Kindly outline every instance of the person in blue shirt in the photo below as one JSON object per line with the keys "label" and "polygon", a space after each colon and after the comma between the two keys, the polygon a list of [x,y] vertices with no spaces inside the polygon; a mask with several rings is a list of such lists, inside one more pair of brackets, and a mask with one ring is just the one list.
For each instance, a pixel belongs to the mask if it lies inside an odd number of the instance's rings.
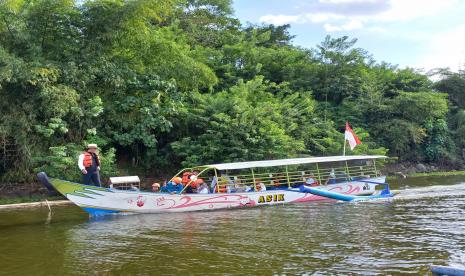
{"label": "person in blue shirt", "polygon": [[166,186],[161,187],[160,192],[165,193],[175,194],[176,193],[181,193],[184,187],[181,182],[182,182],[182,179],[179,177],[175,177],[166,184]]}

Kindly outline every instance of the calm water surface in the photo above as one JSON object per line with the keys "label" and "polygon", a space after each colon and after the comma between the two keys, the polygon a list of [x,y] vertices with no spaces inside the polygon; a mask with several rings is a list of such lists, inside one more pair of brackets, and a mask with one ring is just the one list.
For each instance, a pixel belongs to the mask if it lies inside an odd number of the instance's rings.
{"label": "calm water surface", "polygon": [[52,214],[45,208],[11,211],[0,211],[0,275],[53,275],[76,274],[137,275],[236,274],[269,275],[295,274],[318,275],[351,274],[378,275],[395,274],[428,274],[430,264],[463,266],[465,262],[465,177],[429,178],[404,179],[393,186],[400,191],[395,200],[388,202],[366,203],[312,203],[223,211],[153,215],[129,215],[91,219],[76,206],[52,207]]}

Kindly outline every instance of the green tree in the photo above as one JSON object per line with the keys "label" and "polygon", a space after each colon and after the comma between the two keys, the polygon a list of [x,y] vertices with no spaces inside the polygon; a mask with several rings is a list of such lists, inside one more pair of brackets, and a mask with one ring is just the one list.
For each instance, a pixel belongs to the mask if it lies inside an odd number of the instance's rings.
{"label": "green tree", "polygon": [[453,73],[448,72],[444,78],[435,83],[435,88],[441,92],[448,94],[450,102],[456,107],[461,109],[465,109],[465,76],[461,74]]}
{"label": "green tree", "polygon": [[283,108],[283,101],[285,107],[292,107],[287,103],[288,97],[280,98],[267,91],[272,84],[264,83],[261,77],[245,83],[241,82],[227,91],[218,92],[213,98],[209,95],[197,95],[198,107],[190,111],[192,120],[189,124],[189,136],[172,143],[172,147],[175,153],[184,160],[182,165],[198,165],[204,163],[269,159],[286,157],[305,152],[304,142],[291,136],[289,132],[297,126],[290,116],[286,116],[285,112],[301,112],[297,110],[287,110]]}

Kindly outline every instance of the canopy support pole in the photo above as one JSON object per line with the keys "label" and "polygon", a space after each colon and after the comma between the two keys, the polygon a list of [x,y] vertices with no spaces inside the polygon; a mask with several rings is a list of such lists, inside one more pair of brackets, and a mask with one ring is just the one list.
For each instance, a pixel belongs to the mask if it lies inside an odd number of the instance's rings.
{"label": "canopy support pole", "polygon": [[[217,171],[215,168],[214,170],[216,181],[216,185],[217,193],[221,192],[220,191],[219,184],[219,180],[218,176]],[[215,189],[215,187],[212,188]]]}
{"label": "canopy support pole", "polygon": [[346,178],[347,181],[350,181],[351,177],[350,179],[350,174],[349,170],[348,163],[349,162],[345,161],[345,168],[347,177]]}
{"label": "canopy support pole", "polygon": [[[182,194],[193,181],[194,180],[190,180],[183,188],[179,193],[180,194]],[[199,172],[197,176],[199,176],[203,174],[204,172],[210,170],[208,169],[212,169],[208,167],[204,169]]]}
{"label": "canopy support pole", "polygon": [[289,190],[291,187],[290,178],[289,177],[288,166],[286,166],[286,174],[288,185]]}
{"label": "canopy support pole", "polygon": [[256,185],[256,181],[254,171],[252,167],[251,170],[253,181],[254,191],[257,191]]}
{"label": "canopy support pole", "polygon": [[319,184],[322,185],[323,185],[322,181],[321,180],[321,176],[318,163],[315,163],[316,165],[317,172]]}

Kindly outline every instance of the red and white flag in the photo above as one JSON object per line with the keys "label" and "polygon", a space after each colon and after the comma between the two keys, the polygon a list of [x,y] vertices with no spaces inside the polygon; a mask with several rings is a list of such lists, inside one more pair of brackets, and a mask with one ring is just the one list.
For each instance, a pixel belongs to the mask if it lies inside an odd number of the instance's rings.
{"label": "red and white flag", "polygon": [[357,145],[361,144],[361,142],[354,132],[351,128],[348,122],[346,122],[345,135],[345,140],[347,140],[350,146],[351,150],[353,150]]}

